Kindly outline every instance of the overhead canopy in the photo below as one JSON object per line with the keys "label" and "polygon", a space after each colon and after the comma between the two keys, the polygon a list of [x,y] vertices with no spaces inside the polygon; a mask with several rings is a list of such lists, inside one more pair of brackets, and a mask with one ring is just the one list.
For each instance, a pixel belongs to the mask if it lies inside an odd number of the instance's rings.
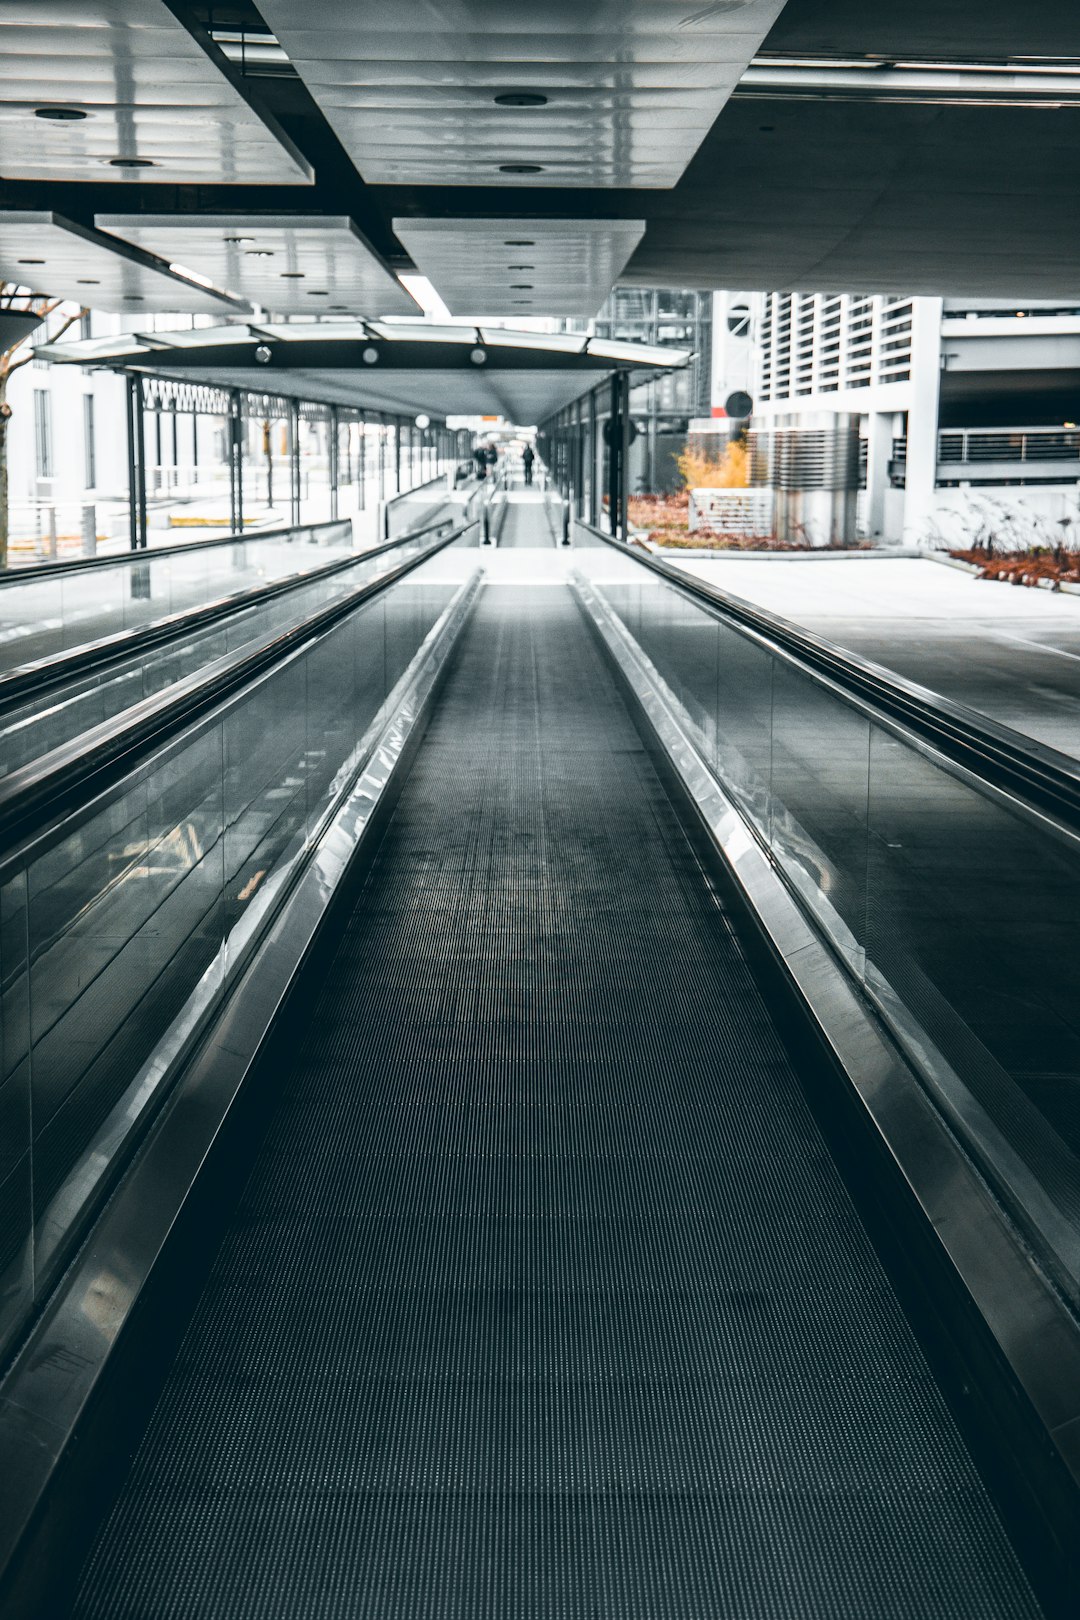
{"label": "overhead canopy", "polygon": [[689,363],[690,351],[589,339],[583,334],[560,334],[467,325],[435,326],[420,320],[235,325],[42,345],[34,353],[54,363],[77,364],[370,409],[441,416],[499,414],[520,425],[541,422],[582,396],[613,371],[653,375]]}
{"label": "overhead canopy", "polygon": [[283,315],[310,315],[326,309],[373,316],[418,313],[418,305],[347,217],[247,215],[234,212],[218,216],[191,214],[99,214],[94,221],[100,231],[164,257],[255,304]]}
{"label": "overhead canopy", "polygon": [[666,187],[676,183],[783,6],[783,0],[732,0],[697,6],[678,0],[544,0],[383,0],[377,5],[344,4],[340,0],[261,0],[260,11],[367,183],[589,187]]}
{"label": "overhead canopy", "polygon": [[[618,277],[632,285],[947,294],[1018,298],[1074,297],[1080,234],[1080,77],[1076,1],[910,0],[889,7],[860,0],[531,0],[527,6],[493,0],[239,0],[0,0],[0,208],[50,213],[81,221],[116,213],[348,218],[393,272],[407,272],[430,239],[412,235],[419,223],[449,227],[444,260],[436,248],[426,271],[458,310],[469,297],[538,296],[544,280],[523,291],[474,264],[455,262],[454,231],[516,219],[525,239],[570,220],[644,223],[645,233]],[[597,287],[567,279],[557,294],[592,303]],[[501,301],[508,314],[551,312]]]}
{"label": "overhead canopy", "polygon": [[250,100],[246,85],[209,41],[205,31],[190,25],[163,0],[4,0],[0,7],[0,150],[4,176],[56,181],[137,181],[156,171],[171,182],[305,183],[311,181],[311,168],[273,116]]}

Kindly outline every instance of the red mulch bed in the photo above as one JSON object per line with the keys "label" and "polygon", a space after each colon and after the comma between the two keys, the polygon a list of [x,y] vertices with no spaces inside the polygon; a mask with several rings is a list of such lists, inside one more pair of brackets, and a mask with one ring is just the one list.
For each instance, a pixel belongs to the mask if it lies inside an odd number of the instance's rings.
{"label": "red mulch bed", "polygon": [[950,556],[978,567],[980,578],[1007,582],[1016,585],[1033,587],[1048,580],[1056,590],[1063,582],[1080,584],[1080,551],[1064,548],[1036,548],[1023,552],[992,552],[981,546],[967,550],[950,551]]}
{"label": "red mulch bed", "polygon": [[[629,518],[635,527],[646,532],[651,541],[666,548],[799,552],[817,549],[805,541],[780,541],[774,534],[748,535],[716,531],[704,528],[689,531],[689,491],[685,491],[668,496],[633,496],[629,502]],[[864,545],[860,545],[849,549],[869,549]]]}

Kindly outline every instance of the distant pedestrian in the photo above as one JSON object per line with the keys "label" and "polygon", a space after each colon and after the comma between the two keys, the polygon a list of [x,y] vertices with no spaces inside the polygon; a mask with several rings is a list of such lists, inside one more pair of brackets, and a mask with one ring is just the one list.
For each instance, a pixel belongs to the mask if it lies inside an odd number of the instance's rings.
{"label": "distant pedestrian", "polygon": [[526,486],[531,486],[533,479],[533,468],[535,459],[535,455],[531,446],[526,445],[523,452],[522,457],[524,472],[524,481]]}
{"label": "distant pedestrian", "polygon": [[481,480],[486,478],[488,461],[485,447],[479,444],[474,448],[473,457],[476,469],[476,476]]}

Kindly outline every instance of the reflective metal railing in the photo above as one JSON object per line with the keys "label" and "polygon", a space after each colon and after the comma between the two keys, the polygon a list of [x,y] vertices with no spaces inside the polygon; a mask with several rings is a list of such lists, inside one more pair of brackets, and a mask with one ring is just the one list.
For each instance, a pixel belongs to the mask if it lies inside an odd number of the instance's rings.
{"label": "reflective metal railing", "polygon": [[[1062,1290],[1080,1302],[1080,997],[1073,940],[1080,911],[1080,832],[1067,802],[1076,762],[1061,759],[1057,799],[1049,797],[1050,751],[1033,749],[1031,799],[1022,792],[1019,762],[1028,740],[1011,734],[1014,756],[1006,773],[994,753],[1005,728],[981,738],[979,716],[972,715],[966,756],[943,723],[939,741],[904,721],[882,683],[882,702],[812,665],[809,636],[806,657],[702,597],[691,581],[677,584],[606,540],[575,552],[579,573],[616,616],[652,667],[692,742],[833,951],[888,1025],[938,1107]],[[974,767],[981,750],[988,763],[985,778]]]}
{"label": "reflective metal railing", "polygon": [[0,797],[4,846],[0,859],[0,1344],[9,1342],[45,1293],[194,1040],[219,1009],[374,744],[404,673],[461,594],[476,565],[441,539],[402,563],[389,580],[371,582],[297,626],[235,653],[42,762],[8,781]]}
{"label": "reflective metal railing", "polygon": [[326,561],[328,548],[344,550],[352,547],[352,524],[347,520],[230,539],[205,542],[0,574],[0,672],[215,599],[229,591],[244,589]]}
{"label": "reflective metal railing", "polygon": [[102,642],[0,678],[0,779],[236,649],[297,621],[420,553],[430,542],[423,535],[325,563],[326,551],[319,551],[320,564],[309,570],[180,615],[179,620],[151,621],[153,627],[124,634],[111,644]]}
{"label": "reflective metal railing", "polygon": [[443,517],[448,521],[455,521],[460,517],[463,501],[451,488],[445,474],[404,492],[387,501],[383,508],[383,538],[390,540],[423,527],[427,527]]}

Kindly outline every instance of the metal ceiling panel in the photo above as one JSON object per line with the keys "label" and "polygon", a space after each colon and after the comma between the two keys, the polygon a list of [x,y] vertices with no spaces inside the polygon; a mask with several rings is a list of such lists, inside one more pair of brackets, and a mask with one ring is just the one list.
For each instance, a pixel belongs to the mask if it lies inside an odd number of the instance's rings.
{"label": "metal ceiling panel", "polygon": [[293,184],[311,181],[311,169],[275,121],[250,103],[244,81],[211,44],[188,31],[162,0],[96,0],[92,6],[77,0],[0,0],[0,173],[8,179],[209,183]]}
{"label": "metal ceiling panel", "polygon": [[394,230],[422,274],[429,278],[453,315],[519,318],[545,316],[590,319],[597,313],[645,233],[644,221],[503,219],[493,220],[443,219],[394,219]]}
{"label": "metal ceiling panel", "polygon": [[367,315],[419,314],[419,307],[348,217],[209,216],[141,214],[96,216],[97,227],[194,272],[273,313],[283,315],[311,315],[325,312]]}
{"label": "metal ceiling panel", "polygon": [[68,299],[104,312],[135,315],[157,313],[207,313],[225,316],[233,310],[246,312],[246,305],[160,268],[147,265],[137,253],[121,243],[45,211],[0,211],[0,277],[38,294]]}
{"label": "metal ceiling panel", "polygon": [[783,7],[784,0],[725,0],[695,7],[692,0],[538,0],[526,6],[503,0],[262,0],[259,9],[368,183],[661,188],[675,185]]}

